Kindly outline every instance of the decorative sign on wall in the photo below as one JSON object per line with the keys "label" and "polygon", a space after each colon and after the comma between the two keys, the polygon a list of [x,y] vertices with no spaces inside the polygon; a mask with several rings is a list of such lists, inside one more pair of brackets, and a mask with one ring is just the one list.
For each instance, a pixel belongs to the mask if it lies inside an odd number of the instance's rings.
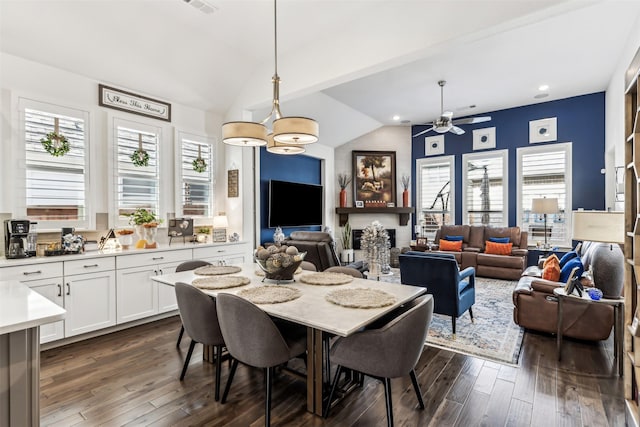
{"label": "decorative sign on wall", "polygon": [[228,197],[239,197],[239,169],[234,169],[232,170],[228,170]]}
{"label": "decorative sign on wall", "polygon": [[156,100],[140,95],[135,94],[99,84],[99,105],[102,106],[132,113],[171,122],[171,104]]}

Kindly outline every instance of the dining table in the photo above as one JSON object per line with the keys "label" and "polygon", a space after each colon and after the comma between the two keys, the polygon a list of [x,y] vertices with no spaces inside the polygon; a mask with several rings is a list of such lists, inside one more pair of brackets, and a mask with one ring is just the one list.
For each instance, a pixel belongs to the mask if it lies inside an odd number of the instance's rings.
{"label": "dining table", "polygon": [[[300,280],[303,276],[317,273],[305,270],[298,270],[294,276],[293,281],[277,281],[265,278],[263,273],[255,262],[235,266],[241,270],[229,275],[249,278],[249,284],[223,289],[200,289],[205,293],[213,297],[222,292],[242,295],[242,290],[255,288],[269,285],[284,286],[298,290],[298,297],[289,301],[278,303],[256,304],[270,316],[305,326],[307,330],[307,371],[306,375],[307,393],[307,410],[322,417],[324,396],[323,335],[327,333],[346,338],[401,306],[426,292],[426,288],[373,280],[354,278],[345,284],[335,285],[315,285],[307,284]],[[356,308],[343,306],[330,301],[326,298],[337,289],[352,289],[360,293],[362,289],[382,291],[389,299],[388,305],[372,308]],[[155,276],[151,279],[161,284],[172,286],[179,282],[193,284],[194,280],[205,277],[193,270]]]}

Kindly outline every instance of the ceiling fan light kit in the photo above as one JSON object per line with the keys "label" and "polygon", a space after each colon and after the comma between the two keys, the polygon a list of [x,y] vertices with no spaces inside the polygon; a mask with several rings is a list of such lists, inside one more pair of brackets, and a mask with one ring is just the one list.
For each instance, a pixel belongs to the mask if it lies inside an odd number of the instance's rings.
{"label": "ceiling fan light kit", "polygon": [[[262,146],[267,145],[267,151],[272,153],[289,155],[302,153],[306,150],[300,146],[317,142],[319,133],[319,125],[315,120],[304,117],[284,117],[280,111],[279,92],[280,79],[277,70],[277,0],[274,0],[274,56],[275,70],[272,78],[273,88],[272,110],[266,118],[260,123],[248,122],[232,122],[224,123],[222,128],[223,134],[223,142],[230,145],[243,146]],[[271,119],[273,120],[273,132],[269,133],[265,124]]]}

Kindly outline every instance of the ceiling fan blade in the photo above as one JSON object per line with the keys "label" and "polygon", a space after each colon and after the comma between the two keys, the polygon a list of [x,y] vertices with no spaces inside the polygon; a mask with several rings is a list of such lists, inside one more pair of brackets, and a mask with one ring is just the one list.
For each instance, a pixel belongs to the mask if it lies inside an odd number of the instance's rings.
{"label": "ceiling fan blade", "polygon": [[461,135],[465,133],[466,132],[462,129],[456,126],[452,126],[449,130],[451,132],[457,135]]}
{"label": "ceiling fan blade", "polygon": [[413,135],[413,137],[417,137],[422,135],[434,129],[433,126],[429,128],[418,133]]}
{"label": "ceiling fan blade", "polygon": [[482,117],[474,117],[458,119],[454,120],[452,124],[456,125],[474,124],[479,123],[486,122],[491,120],[491,116],[484,116]]}

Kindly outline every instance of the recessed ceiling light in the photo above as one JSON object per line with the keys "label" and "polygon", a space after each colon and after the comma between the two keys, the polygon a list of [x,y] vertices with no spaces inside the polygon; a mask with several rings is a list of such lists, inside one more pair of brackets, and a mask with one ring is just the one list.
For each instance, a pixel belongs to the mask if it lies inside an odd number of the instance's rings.
{"label": "recessed ceiling light", "polygon": [[547,84],[539,86],[538,90],[541,91],[547,91],[549,89],[549,85],[545,85]]}
{"label": "recessed ceiling light", "polygon": [[395,121],[396,121],[400,120],[400,116],[396,115],[395,115],[391,118]]}

